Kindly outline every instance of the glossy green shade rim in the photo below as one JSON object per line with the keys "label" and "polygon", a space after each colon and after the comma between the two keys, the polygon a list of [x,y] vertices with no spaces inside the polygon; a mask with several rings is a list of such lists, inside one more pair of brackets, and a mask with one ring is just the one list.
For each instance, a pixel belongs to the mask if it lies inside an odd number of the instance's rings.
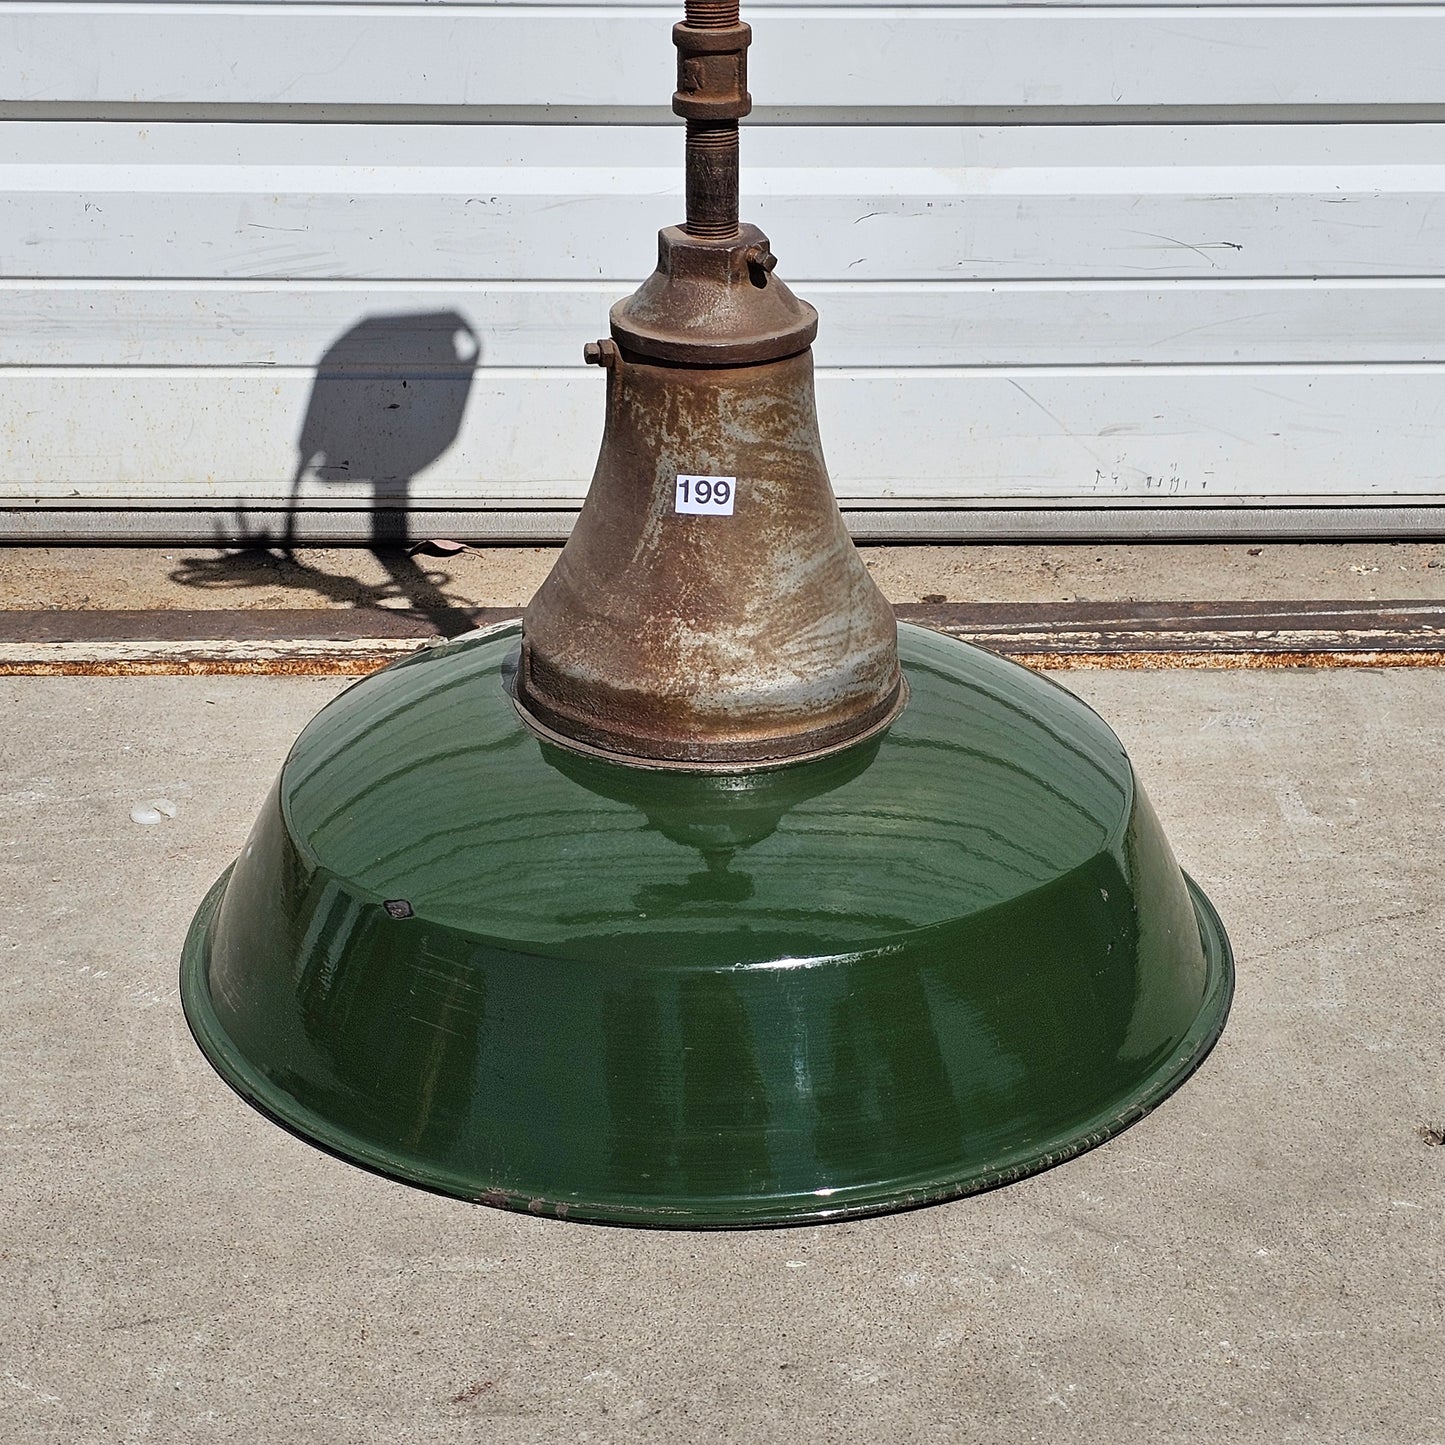
{"label": "glossy green shade rim", "polygon": [[922,1205],[1009,1183],[1102,1143],[1160,1103],[1198,1067],[1223,1028],[1233,987],[1229,944],[1211,905],[1180,870],[1118,737],[1078,699],[1046,678],[956,640],[904,626],[898,637],[913,696],[896,723],[875,741],[791,768],[719,776],[639,770],[556,749],[525,728],[505,687],[518,645],[515,624],[404,659],[338,695],[299,736],[241,854],[199,908],[182,956],[182,1002],[203,1052],[240,1095],[295,1134],[372,1171],[473,1202],[589,1221],[685,1228],[813,1223]]}
{"label": "glossy green shade rim", "polygon": [[742,1228],[811,1224],[919,1207],[994,1189],[1054,1167],[1110,1140],[1160,1105],[1192,1075],[1216,1044],[1229,1014],[1234,980],[1232,951],[1223,925],[1208,898],[1187,874],[1183,876],[1198,920],[1207,969],[1205,989],[1195,1021],[1171,1056],[1110,1109],[1079,1125],[1001,1157],[985,1168],[955,1174],[944,1172],[918,1177],[891,1177],[868,1184],[791,1196],[717,1197],[685,1209],[606,1201],[563,1201],[494,1189],[478,1190],[475,1181],[379,1150],[336,1127],[264,1078],[232,1044],[214,1013],[206,978],[211,928],[233,868],[228,868],[206,894],[189,932],[182,959],[181,990],[187,1022],[199,1046],[222,1078],[247,1102],[292,1133],[342,1159],[392,1179],[476,1203],[552,1217],[623,1225],[684,1228]]}

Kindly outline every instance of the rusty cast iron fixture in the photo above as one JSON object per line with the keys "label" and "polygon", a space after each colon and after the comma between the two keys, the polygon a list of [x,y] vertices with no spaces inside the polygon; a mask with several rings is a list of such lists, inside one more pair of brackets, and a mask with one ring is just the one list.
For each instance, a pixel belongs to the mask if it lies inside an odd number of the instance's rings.
{"label": "rusty cast iron fixture", "polygon": [[1119,740],[1080,700],[1035,673],[953,638],[895,622],[845,533],[820,454],[809,349],[817,317],[775,277],[766,237],[736,220],[736,122],[748,107],[743,65],[749,35],[734,4],[689,0],[675,105],[688,120],[687,222],[661,232],[658,271],[612,312],[612,336],[587,350],[607,371],[607,423],[595,477],[573,537],[525,617],[423,650],[362,680],[323,709],[297,740],[241,854],[200,904],[184,950],[181,993],[195,1037],[223,1077],[262,1111],[346,1160],[471,1201],[572,1218],[683,1228],[816,1222],[934,1202],[1013,1181],[1103,1142],[1169,1096],[1205,1057],[1225,1023],[1234,976],[1227,937],[1207,898],[1181,873]]}
{"label": "rusty cast iron fixture", "polygon": [[750,34],[734,0],[688,0],[685,20],[674,28],[679,70],[673,109],[686,119],[686,221],[660,232],[657,271],[611,312],[611,338],[587,345],[584,356],[607,370],[607,424],[585,507],[556,566],[526,611],[515,699],[536,731],[561,745],[643,765],[685,768],[777,764],[847,747],[887,726],[905,701],[894,617],[849,539],[828,478],[817,424],[811,351],[818,315],[777,277],[767,236],[738,217],[738,120],[750,110],[745,71]]}

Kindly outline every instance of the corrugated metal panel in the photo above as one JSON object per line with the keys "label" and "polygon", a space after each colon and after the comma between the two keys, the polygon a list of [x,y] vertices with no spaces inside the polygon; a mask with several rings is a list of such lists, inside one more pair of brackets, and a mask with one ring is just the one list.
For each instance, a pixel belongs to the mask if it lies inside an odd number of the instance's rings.
{"label": "corrugated metal panel", "polygon": [[[1101,531],[1119,507],[1203,508],[1198,518],[1275,503],[1320,531],[1320,505],[1417,507],[1422,531],[1438,526],[1445,371],[1445,106],[1435,77],[1445,45],[1445,5],[1174,4],[816,5],[744,0],[756,31],[752,89],[763,104],[745,139],[745,211],[770,231],[788,281],[822,308],[820,403],[836,486],[850,506],[968,519],[1014,507],[1062,517],[1098,507]],[[58,3],[0,8],[0,363],[7,399],[0,436],[0,526],[35,536],[39,509],[64,533],[87,504],[207,512],[221,529],[288,502],[363,518],[377,498],[445,512],[567,509],[583,495],[600,429],[602,389],[579,350],[651,264],[651,231],[680,214],[680,134],[669,113],[673,5],[190,3]]]}
{"label": "corrugated metal panel", "polygon": [[[912,368],[823,370],[819,375],[819,405],[834,488],[851,503],[1039,499],[1103,502],[1133,497],[1223,503],[1233,497],[1316,498],[1364,493],[1386,502],[1445,493],[1440,443],[1445,364],[1409,366]],[[32,497],[199,499],[210,505],[286,495],[298,464],[311,463],[301,497],[364,502],[378,480],[410,478],[414,500],[581,501],[601,437],[601,394],[589,372],[492,367],[449,375],[432,365],[407,377],[351,375],[314,382],[309,369],[119,367],[26,369],[7,379],[7,406],[18,424],[6,442],[6,465]],[[437,458],[427,450],[465,412],[462,434]],[[301,417],[325,444],[297,450]],[[367,345],[385,349],[392,335],[382,324],[373,330]]]}
{"label": "corrugated metal panel", "polygon": [[[1407,3],[1195,5],[769,3],[750,0],[745,9],[758,28],[751,88],[769,107],[1237,105],[1412,103],[1438,99],[1438,56],[1445,47],[1445,18],[1436,5]],[[670,100],[670,20],[680,16],[681,4],[341,3],[83,3],[18,1],[0,14],[0,91],[12,99],[110,104],[660,107]]]}

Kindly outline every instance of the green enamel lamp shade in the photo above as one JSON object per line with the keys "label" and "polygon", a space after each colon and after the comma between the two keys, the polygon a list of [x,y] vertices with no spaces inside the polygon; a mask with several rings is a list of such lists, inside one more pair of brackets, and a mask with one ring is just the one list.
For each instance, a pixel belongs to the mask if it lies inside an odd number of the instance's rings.
{"label": "green enamel lamp shade", "polygon": [[422,652],[359,682],[326,707],[298,739],[241,855],[201,904],[186,946],[181,980],[188,1020],[215,1068],[249,1101],[301,1136],[367,1168],[466,1199],[591,1220],[694,1227],[814,1221],[918,1205],[1006,1183],[1103,1142],[1163,1100],[1203,1059],[1223,1027],[1233,984],[1228,941],[1210,904],[1178,868],[1117,737],[1076,697],[1033,672],[939,634],[899,629],[910,702],[884,736],[815,762],[753,773],[681,773],[620,766],[553,749],[521,723],[508,691],[520,630],[514,623]]}

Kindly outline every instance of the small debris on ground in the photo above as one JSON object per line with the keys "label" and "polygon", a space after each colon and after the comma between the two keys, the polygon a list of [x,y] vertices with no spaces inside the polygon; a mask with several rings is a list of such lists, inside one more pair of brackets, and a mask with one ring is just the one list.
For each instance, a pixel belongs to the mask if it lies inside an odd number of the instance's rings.
{"label": "small debris on ground", "polygon": [[450,1397],[450,1402],[454,1404],[465,1404],[474,1402],[484,1394],[494,1388],[494,1382],[490,1380],[483,1380],[468,1385]]}
{"label": "small debris on ground", "polygon": [[1425,1144],[1434,1147],[1445,1146],[1445,1126],[1438,1127],[1429,1125],[1421,1125],[1416,1132]]}
{"label": "small debris on ground", "polygon": [[930,593],[921,595],[920,602],[927,604],[935,604],[942,603],[946,601],[944,594],[938,593]]}
{"label": "small debris on ground", "polygon": [[178,811],[177,805],[168,799],[162,798],[154,798],[137,804],[131,809],[130,816],[132,821],[138,824],[149,826],[159,824],[163,818],[174,818]]}

